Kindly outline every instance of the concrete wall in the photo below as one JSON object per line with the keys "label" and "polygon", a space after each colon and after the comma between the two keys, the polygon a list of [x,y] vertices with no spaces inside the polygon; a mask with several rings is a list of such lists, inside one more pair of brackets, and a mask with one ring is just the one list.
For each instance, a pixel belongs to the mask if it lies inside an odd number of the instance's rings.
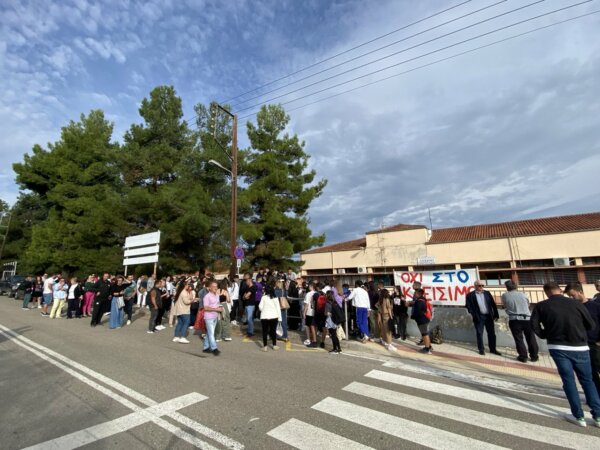
{"label": "concrete wall", "polygon": [[[436,307],[434,311],[434,317],[430,325],[430,330],[437,325],[441,327],[444,338],[451,341],[472,343],[476,345],[476,337],[472,319],[465,308],[455,307]],[[503,310],[499,310],[500,317],[496,324],[496,328],[497,345],[500,347],[515,347],[513,338],[508,325],[508,318]],[[414,336],[419,336],[420,334],[415,322],[409,319],[408,330],[409,335]],[[537,339],[541,351],[547,351],[546,341]],[[484,342],[486,351],[490,351],[487,342],[487,335],[484,330]]]}

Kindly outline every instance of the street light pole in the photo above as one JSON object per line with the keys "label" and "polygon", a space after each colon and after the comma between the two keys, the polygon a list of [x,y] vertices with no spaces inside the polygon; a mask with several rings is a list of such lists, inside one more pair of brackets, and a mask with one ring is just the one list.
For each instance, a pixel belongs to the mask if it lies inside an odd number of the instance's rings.
{"label": "street light pole", "polygon": [[217,108],[225,113],[233,119],[232,134],[232,143],[231,156],[225,150],[225,152],[231,162],[231,171],[214,160],[208,161],[226,171],[231,175],[232,181],[231,187],[232,191],[231,196],[231,210],[230,214],[231,218],[230,235],[230,255],[231,261],[230,272],[229,274],[231,280],[237,272],[237,263],[235,255],[235,251],[237,244],[237,184],[238,162],[238,154],[237,133],[238,119],[237,114],[234,114],[220,105],[216,104]]}

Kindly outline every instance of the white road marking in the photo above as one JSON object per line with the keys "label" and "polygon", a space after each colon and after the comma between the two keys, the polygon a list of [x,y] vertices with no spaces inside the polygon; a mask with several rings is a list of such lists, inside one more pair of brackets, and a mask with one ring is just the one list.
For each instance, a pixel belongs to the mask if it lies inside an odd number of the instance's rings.
{"label": "white road marking", "polygon": [[371,447],[365,446],[357,442],[322,429],[293,418],[283,424],[272,430],[267,433],[270,436],[300,450],[311,450],[315,449],[326,450],[336,450],[340,449],[349,450],[375,450]]}
{"label": "white road marking", "polygon": [[[107,385],[116,391],[120,392],[148,407],[155,406],[157,402],[116,381],[109,378],[23,336],[0,324],[0,333],[16,344],[35,354],[46,361],[60,368],[74,377],[136,412],[140,412],[144,410],[133,403],[112,391],[88,378],[90,377]],[[166,416],[215,441],[227,448],[234,450],[241,450],[245,447],[240,443],[185,416],[178,412],[173,412],[166,415]],[[211,445],[182,430],[161,418],[155,418],[151,421],[169,431],[187,442],[200,448],[215,449]],[[83,376],[71,368],[77,369],[88,377]]]}
{"label": "white road marking", "polygon": [[152,418],[157,418],[201,401],[208,398],[198,393],[190,393],[190,394],[167,401],[148,408],[139,412],[134,412],[114,420],[96,425],[70,434],[28,447],[24,450],[69,450],[77,448],[134,428],[145,423],[152,421]]}
{"label": "white road marking", "polygon": [[600,437],[591,436],[565,431],[507,418],[431,400],[357,382],[353,382],[342,390],[373,399],[438,416],[491,430],[496,430],[510,435],[568,448],[579,449],[600,449]]}
{"label": "white road marking", "polygon": [[446,431],[437,429],[428,425],[401,418],[330,397],[329,396],[311,408],[339,418],[412,442],[434,449],[447,450],[461,450],[474,448],[496,450],[506,448]]}
{"label": "white road marking", "polygon": [[526,384],[513,382],[490,377],[482,376],[434,367],[410,364],[399,361],[388,361],[383,364],[384,367],[399,369],[415,373],[424,374],[451,379],[456,381],[469,383],[480,386],[483,385],[500,389],[513,391],[522,393],[525,392],[544,397],[564,399],[564,392],[559,388],[555,389],[545,386],[533,386]]}
{"label": "white road marking", "polygon": [[366,377],[392,383],[399,385],[459,398],[463,400],[469,400],[490,405],[497,407],[501,407],[555,418],[565,412],[565,409],[550,405],[539,403],[534,403],[527,399],[522,399],[501,395],[496,395],[471,389],[453,386],[441,383],[394,374],[377,370],[373,370],[365,375]]}

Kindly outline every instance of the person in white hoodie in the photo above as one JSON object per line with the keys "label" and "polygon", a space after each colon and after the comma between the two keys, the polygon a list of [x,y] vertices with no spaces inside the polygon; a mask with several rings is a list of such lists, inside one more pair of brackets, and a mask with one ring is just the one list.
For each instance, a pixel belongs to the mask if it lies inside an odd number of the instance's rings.
{"label": "person in white hoodie", "polygon": [[278,350],[276,330],[278,324],[282,319],[280,305],[278,297],[275,295],[275,291],[273,283],[269,283],[265,288],[265,292],[260,301],[259,306],[262,329],[263,344],[262,351],[267,351],[268,336],[272,341],[272,346],[273,350]]}

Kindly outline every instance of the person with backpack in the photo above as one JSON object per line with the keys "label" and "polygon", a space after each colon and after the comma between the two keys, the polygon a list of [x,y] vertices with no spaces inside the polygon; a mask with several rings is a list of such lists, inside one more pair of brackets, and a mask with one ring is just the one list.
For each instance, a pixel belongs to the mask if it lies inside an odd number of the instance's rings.
{"label": "person with backpack", "polygon": [[328,353],[337,354],[342,352],[339,339],[337,335],[337,327],[345,321],[344,313],[336,298],[333,290],[329,290],[326,295],[325,313],[326,317],[326,327],[328,330],[334,348]]}
{"label": "person with backpack", "polygon": [[325,348],[325,341],[327,333],[326,320],[326,315],[325,308],[327,301],[326,293],[323,290],[323,286],[319,285],[317,291],[312,295],[315,300],[315,314],[314,318],[315,322],[316,330],[321,333],[321,337],[320,348]]}
{"label": "person with backpack", "polygon": [[413,305],[411,318],[416,322],[422,337],[424,347],[419,350],[420,353],[431,354],[433,350],[431,344],[428,327],[433,315],[433,308],[430,302],[427,301],[424,296],[424,291],[421,287],[414,290],[413,299]]}
{"label": "person with backpack", "polygon": [[388,350],[393,351],[397,350],[392,343],[392,331],[394,323],[393,317],[394,317],[391,298],[388,289],[381,289],[379,293],[379,300],[377,304],[377,308],[379,312],[379,324],[380,336],[382,343]]}

